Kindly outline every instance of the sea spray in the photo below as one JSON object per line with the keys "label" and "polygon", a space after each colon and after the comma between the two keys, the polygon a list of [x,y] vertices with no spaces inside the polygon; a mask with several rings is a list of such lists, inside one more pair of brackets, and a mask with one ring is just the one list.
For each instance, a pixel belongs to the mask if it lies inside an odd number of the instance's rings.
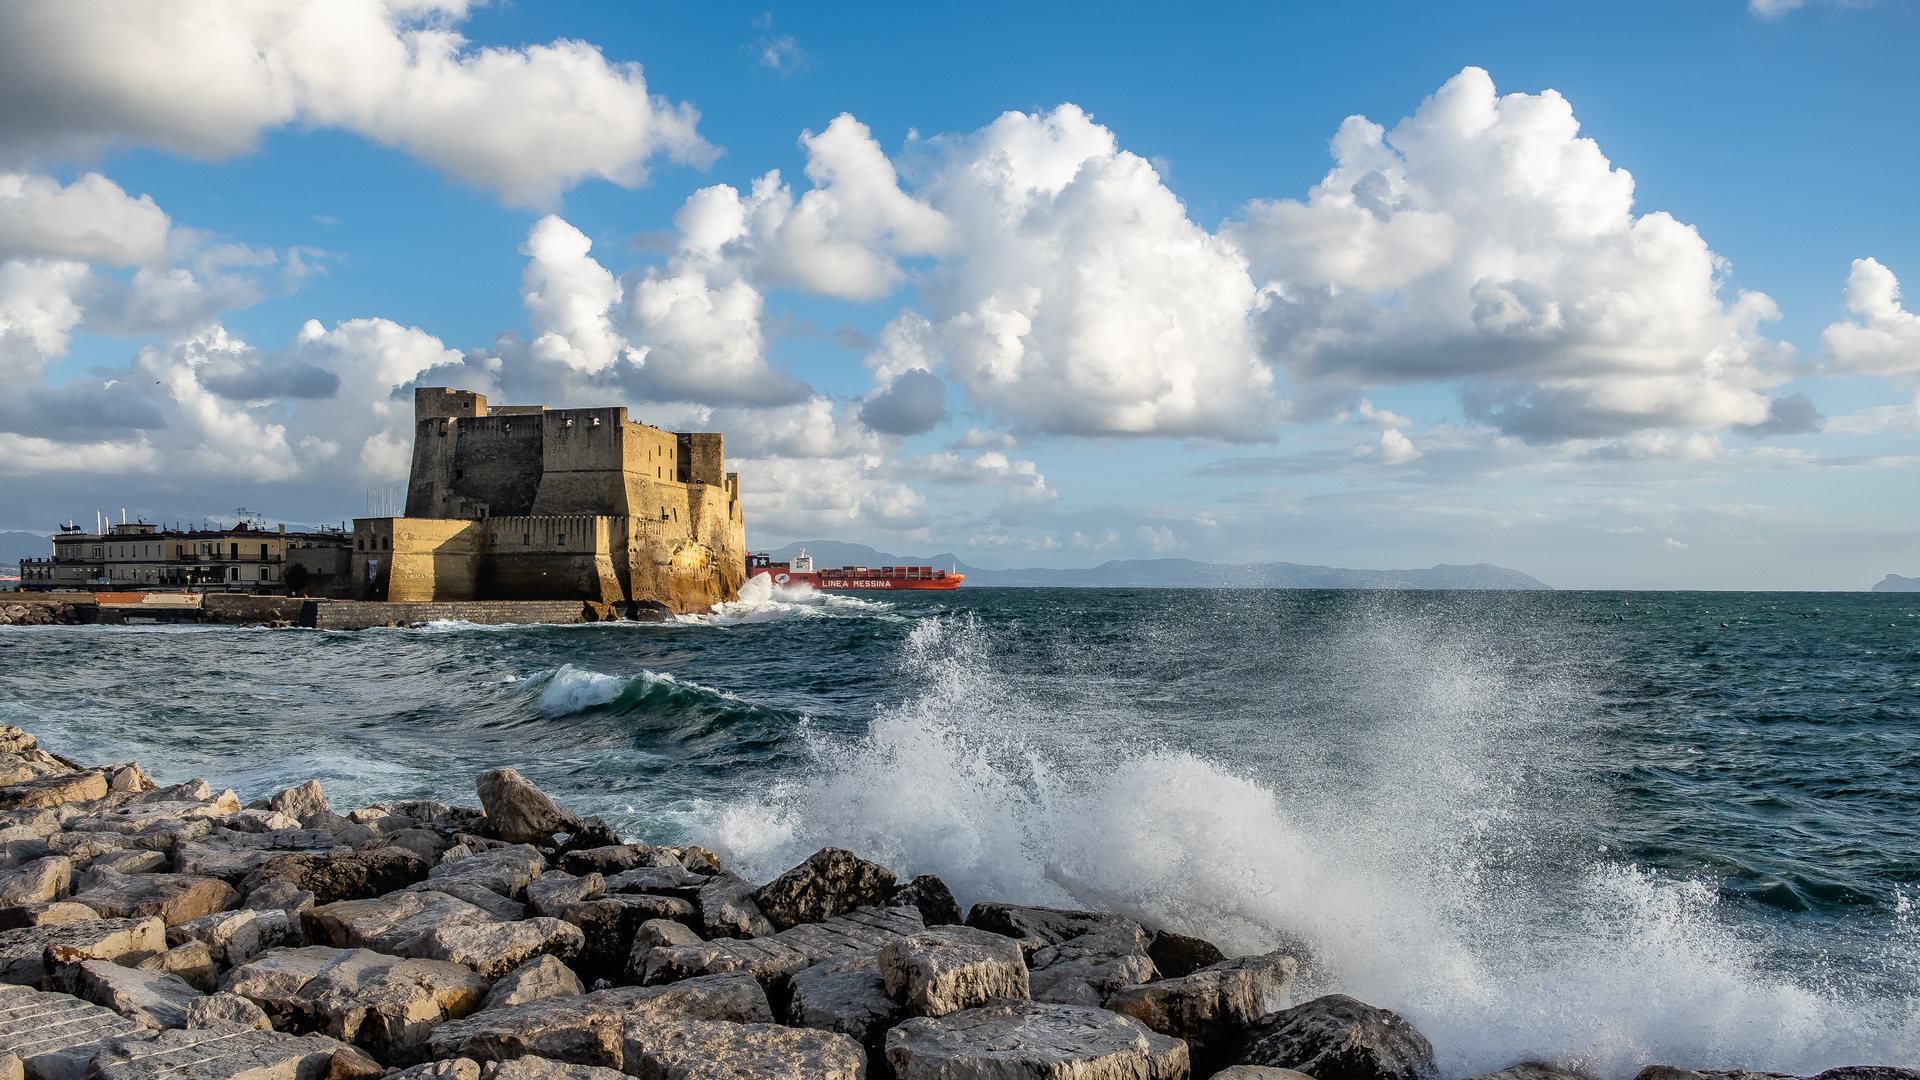
{"label": "sea spray", "polygon": [[1575,763],[1596,748],[1575,743],[1580,726],[1541,712],[1570,704],[1565,691],[1515,684],[1500,664],[1457,639],[1436,641],[1361,614],[1336,641],[1356,682],[1346,692],[1375,705],[1370,724],[1341,726],[1336,745],[1300,746],[1302,770],[1361,754],[1325,775],[1260,775],[1250,765],[1129,739],[1124,709],[1091,710],[1086,723],[1037,722],[1042,708],[1018,692],[988,632],[971,619],[925,620],[911,631],[897,667],[915,691],[881,711],[861,738],[811,737],[815,769],[726,809],[705,839],[765,878],[828,842],[870,854],[905,874],[939,873],[961,898],[1101,908],[1216,940],[1236,953],[1286,946],[1305,954],[1302,994],[1341,991],[1407,1014],[1434,1042],[1444,1073],[1466,1077],[1534,1057],[1620,1078],[1653,1061],[1811,1073],[1860,1060],[1912,1062],[1920,1042],[1913,999],[1863,996],[1814,973],[1773,970],[1762,946],[1724,921],[1713,883],[1646,872],[1579,845],[1565,818],[1593,797],[1574,785]]}

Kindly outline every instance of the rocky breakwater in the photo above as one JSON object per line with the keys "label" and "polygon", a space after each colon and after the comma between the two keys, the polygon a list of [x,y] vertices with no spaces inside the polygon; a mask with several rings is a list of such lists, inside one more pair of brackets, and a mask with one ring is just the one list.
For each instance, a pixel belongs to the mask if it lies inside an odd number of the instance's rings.
{"label": "rocky breakwater", "polygon": [[[459,1080],[717,1080],[1051,1078],[1062,1080],[1433,1080],[1432,1048],[1404,1018],[1339,994],[1293,1003],[1295,958],[1283,952],[1229,958],[1209,942],[1106,913],[982,902],[965,914],[937,877],[900,882],[887,868],[832,847],[757,887],[703,848],[622,843],[600,820],[575,816],[510,769],[480,775],[477,808],[410,800],[337,811],[313,780],[249,805],[200,781],[160,788],[135,763],[89,768],[41,749],[30,733],[2,728],[0,752],[0,1080],[455,1078]],[[1746,1075],[1650,1066],[1639,1080],[1745,1080]],[[1483,1080],[1572,1080],[1574,1073],[1525,1062]],[[1920,1073],[1863,1067],[1822,1073],[1822,1080],[1920,1080]]]}

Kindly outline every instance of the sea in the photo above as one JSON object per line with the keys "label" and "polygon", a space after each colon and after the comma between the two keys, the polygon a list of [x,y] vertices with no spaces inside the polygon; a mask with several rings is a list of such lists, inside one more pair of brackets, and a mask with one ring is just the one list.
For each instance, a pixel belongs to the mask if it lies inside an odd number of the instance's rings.
{"label": "sea", "polygon": [[1428,1037],[1449,1080],[1535,1059],[1623,1080],[1648,1063],[1809,1074],[1847,1064],[1920,1065],[1920,594],[966,589],[883,597],[759,591],[715,613],[664,624],[484,627],[458,623],[357,632],[176,626],[0,628],[0,717],[67,755],[97,763],[136,760],[163,783],[202,777],[249,800],[316,776],[339,807],[410,797],[475,804],[474,773],[514,766],[578,813],[599,815],[630,840],[706,844],[754,880],[769,879],[825,844],[849,848],[906,875],[938,874],[961,899],[1109,910],[1246,953],[1288,948],[1301,960],[1294,1000],[1338,991],[1402,1013]]}

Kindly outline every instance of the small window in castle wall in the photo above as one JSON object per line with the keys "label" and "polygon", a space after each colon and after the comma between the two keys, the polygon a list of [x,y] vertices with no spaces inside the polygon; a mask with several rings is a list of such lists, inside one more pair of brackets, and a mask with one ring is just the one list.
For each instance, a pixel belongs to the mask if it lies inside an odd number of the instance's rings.
{"label": "small window in castle wall", "polygon": [[523,533],[523,546],[530,546],[530,533]]}
{"label": "small window in castle wall", "polygon": [[566,542],[566,538],[565,534],[558,534],[556,541],[556,546],[564,546]]}

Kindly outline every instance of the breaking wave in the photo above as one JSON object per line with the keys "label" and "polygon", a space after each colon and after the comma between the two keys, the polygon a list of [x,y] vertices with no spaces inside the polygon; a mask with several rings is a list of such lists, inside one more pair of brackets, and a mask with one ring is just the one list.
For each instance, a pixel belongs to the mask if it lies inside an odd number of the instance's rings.
{"label": "breaking wave", "polygon": [[1370,686],[1362,702],[1379,727],[1369,731],[1276,728],[1268,715],[1224,716],[1222,744],[1249,747],[1245,754],[1191,748],[1155,732],[1133,701],[1082,702],[1071,720],[999,660],[989,634],[964,618],[927,619],[912,630],[897,667],[914,688],[857,738],[809,737],[814,767],[770,791],[737,800],[714,819],[700,838],[764,880],[828,842],[869,854],[903,874],[938,873],[964,903],[992,900],[1106,909],[1216,940],[1234,954],[1287,946],[1304,957],[1295,1000],[1337,990],[1403,1013],[1432,1040],[1443,1074],[1463,1078],[1535,1058],[1614,1079],[1652,1063],[1810,1073],[1863,1061],[1911,1066],[1920,1056],[1920,958],[1908,903],[1877,948],[1874,974],[1786,955],[1764,931],[1730,917],[1713,882],[1661,874],[1620,860],[1550,809],[1584,806],[1574,764],[1606,751],[1549,713],[1579,703],[1568,688],[1517,687],[1496,661],[1364,623],[1334,649]]}

